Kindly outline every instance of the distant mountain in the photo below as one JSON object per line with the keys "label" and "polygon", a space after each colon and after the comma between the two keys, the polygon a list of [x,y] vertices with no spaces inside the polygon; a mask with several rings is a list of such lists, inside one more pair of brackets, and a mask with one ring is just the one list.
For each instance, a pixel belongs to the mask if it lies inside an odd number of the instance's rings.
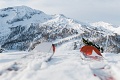
{"label": "distant mountain", "polygon": [[[59,45],[65,42],[67,42],[73,40],[78,40],[79,44],[82,46],[83,44],[81,40],[82,38],[83,37],[92,41],[93,41],[101,46],[105,47],[103,48],[109,47],[105,50],[108,52],[120,52],[120,48],[119,50],[120,44],[120,38],[119,34],[115,32],[108,28],[109,27],[115,28],[113,26],[108,24],[106,29],[106,25],[105,24],[103,25],[98,23],[94,23],[90,24],[76,21],[72,19],[68,18],[61,14],[53,15],[48,15],[43,12],[38,10],[32,9],[26,6],[17,6],[15,7],[11,7],[5,8],[0,10],[0,38],[1,42],[0,43],[2,48],[4,48],[10,50],[28,50],[28,49],[31,45],[31,43],[34,44],[45,41],[51,41],[56,43],[56,45]],[[117,29],[119,28],[118,26]]]}
{"label": "distant mountain", "polygon": [[91,23],[91,25],[97,27],[101,27],[102,29],[102,27],[115,33],[120,34],[120,33],[119,29],[120,31],[120,26],[112,25],[112,24],[101,21],[99,22]]}

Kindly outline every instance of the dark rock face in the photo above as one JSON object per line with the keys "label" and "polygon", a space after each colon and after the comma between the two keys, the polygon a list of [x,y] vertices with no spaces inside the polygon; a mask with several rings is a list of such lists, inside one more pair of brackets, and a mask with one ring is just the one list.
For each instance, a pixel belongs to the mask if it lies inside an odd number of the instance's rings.
{"label": "dark rock face", "polygon": [[61,39],[71,35],[76,34],[77,31],[73,29],[61,28],[60,29],[56,27],[55,29],[54,26],[50,26],[46,25],[39,26],[38,24],[31,24],[31,25],[26,31],[24,26],[16,26],[18,27],[11,28],[11,32],[7,39],[5,41],[3,45],[2,46],[3,48],[10,49],[24,50],[28,49],[28,48],[30,44],[30,42],[44,39],[46,41],[52,41],[57,39]]}

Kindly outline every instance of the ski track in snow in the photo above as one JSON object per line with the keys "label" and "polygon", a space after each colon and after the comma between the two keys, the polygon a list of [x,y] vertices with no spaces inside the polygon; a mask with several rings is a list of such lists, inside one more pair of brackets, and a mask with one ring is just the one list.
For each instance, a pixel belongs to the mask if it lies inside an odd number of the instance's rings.
{"label": "ski track in snow", "polygon": [[95,61],[88,63],[94,75],[94,76],[98,77],[102,80],[115,80],[114,76],[112,74],[113,70],[111,70],[111,67],[107,61],[102,60],[100,61]]}
{"label": "ski track in snow", "polygon": [[[56,52],[50,61],[47,61],[47,60],[51,54],[49,53],[36,52],[32,52],[30,53],[26,52],[10,53],[0,54],[0,65],[1,63],[0,70],[0,80],[81,80],[114,80],[111,77],[111,75],[117,79],[115,80],[119,80],[119,78],[117,70],[119,70],[120,67],[119,62],[120,61],[119,57],[120,55],[107,54],[107,53],[102,55],[108,60],[106,60],[101,62],[97,61],[90,60],[88,61],[83,60],[80,58],[80,54],[79,50],[70,50],[68,49],[72,49],[67,46],[69,44],[67,44],[58,48]],[[103,67],[105,68],[103,69],[99,69]],[[111,79],[105,79],[107,78],[111,78]],[[112,55],[112,59],[111,57]]]}

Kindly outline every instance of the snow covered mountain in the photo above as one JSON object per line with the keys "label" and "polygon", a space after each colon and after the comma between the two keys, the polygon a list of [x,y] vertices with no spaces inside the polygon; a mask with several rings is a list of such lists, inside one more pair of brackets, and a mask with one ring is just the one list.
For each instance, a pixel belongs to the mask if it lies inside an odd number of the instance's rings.
{"label": "snow covered mountain", "polygon": [[101,27],[102,29],[102,27],[106,29],[114,32],[115,33],[120,34],[119,29],[120,31],[120,27],[115,25],[112,25],[112,24],[101,21],[99,22],[91,23],[91,25],[97,27]]}
{"label": "snow covered mountain", "polygon": [[[81,40],[83,37],[92,41],[102,46],[107,50],[104,51],[111,52],[115,52],[119,53],[120,51],[119,49],[120,45],[120,38],[119,33],[115,32],[115,29],[114,31],[110,30],[112,29],[106,28],[106,24],[104,25],[97,23],[90,24],[76,21],[72,19],[68,18],[61,14],[55,15],[48,15],[41,11],[32,9],[26,6],[17,6],[15,7],[11,7],[5,8],[0,10],[0,38],[1,42],[0,43],[1,47],[10,50],[27,50],[31,44],[31,43],[35,43],[45,41],[52,41],[56,43],[56,45],[58,45],[66,42],[72,40],[72,41],[74,40],[80,45],[79,47],[83,45],[82,41]],[[109,26],[109,25],[108,23],[107,27],[112,27],[113,29],[112,25]],[[120,28],[119,26],[117,29],[117,31],[119,27]],[[107,46],[106,44],[107,42]]]}

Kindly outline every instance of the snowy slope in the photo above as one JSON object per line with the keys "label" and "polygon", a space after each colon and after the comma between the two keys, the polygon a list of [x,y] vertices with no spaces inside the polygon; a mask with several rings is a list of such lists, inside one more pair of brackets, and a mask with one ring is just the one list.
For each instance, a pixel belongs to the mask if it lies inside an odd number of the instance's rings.
{"label": "snowy slope", "polygon": [[[120,60],[120,56],[119,54],[103,53],[103,56],[108,60],[106,61],[101,63],[97,61],[94,62],[94,63],[91,61],[84,61],[80,58],[80,54],[79,50],[72,50],[68,49],[71,47],[65,47],[70,45],[70,43],[66,43],[66,44],[60,46],[55,50],[57,50],[55,54],[49,62],[45,62],[46,59],[49,53],[37,52],[28,52],[9,52],[5,54],[0,54],[0,79],[3,80],[40,80],[81,80],[100,80],[100,78],[96,76],[94,76],[94,73],[97,73],[99,76],[104,74],[105,75],[109,76],[109,71],[115,79],[118,80],[120,79],[119,74],[120,66],[119,62]],[[106,64],[105,70],[99,70],[93,68],[100,67],[104,64]],[[105,80],[104,78],[103,80]]]}
{"label": "snowy slope", "polygon": [[[10,7],[2,9],[0,11],[1,14],[0,15],[1,20],[0,23],[0,38],[1,42],[0,43],[2,46],[3,47],[9,49],[19,49],[20,51],[20,46],[22,50],[25,49],[30,45],[27,43],[34,41],[34,39],[40,39],[48,36],[48,39],[57,39],[53,36],[57,34],[59,38],[66,37],[69,35],[74,34],[78,32],[82,33],[84,31],[78,30],[80,31],[76,31],[79,29],[80,24],[79,24],[75,22],[71,19],[68,18],[63,15],[48,15],[41,11],[35,10],[30,8],[26,6],[18,6],[14,7]],[[66,32],[67,29],[70,30],[68,34],[65,35],[67,36],[62,36],[65,34],[59,35],[63,32],[67,33]],[[22,48],[22,46],[25,44],[27,44],[23,49]],[[50,36],[47,34],[51,34]]]}
{"label": "snowy slope", "polygon": [[[34,51],[29,52],[25,51],[15,52],[5,52],[2,54],[0,54],[0,80],[100,80],[102,77],[102,80],[106,80],[106,78],[111,78],[111,76],[118,80],[120,79],[119,75],[120,67],[120,54],[114,54],[109,52],[113,52],[120,53],[120,34],[116,31],[120,29],[119,27],[112,27],[114,26],[108,23],[100,22],[91,24],[79,22],[72,19],[68,18],[61,14],[57,15],[48,15],[41,11],[32,9],[26,6],[17,6],[15,7],[11,7],[5,8],[0,10],[0,40],[1,40],[0,44],[1,44],[3,48],[13,50],[26,50],[29,48],[30,44],[38,43],[44,41],[51,41],[57,45],[57,47],[56,51],[54,55],[50,61],[48,61],[48,59],[51,55],[51,53],[40,52]],[[102,53],[105,59],[101,62],[95,61],[84,61],[80,58],[81,52],[80,54],[79,49],[83,46],[82,39],[83,37],[92,41],[93,41],[98,44],[104,48],[106,52],[108,51],[109,53]],[[73,51],[74,47],[74,42],[78,43],[77,44],[77,49]],[[106,69],[98,69],[104,67]]]}
{"label": "snowy slope", "polygon": [[6,33],[4,33],[6,29],[7,30],[9,31],[7,31],[6,32],[7,35],[7,32],[10,33],[9,30],[8,28],[17,26],[21,24],[24,26],[27,26],[25,25],[29,26],[30,24],[31,23],[44,22],[51,18],[49,15],[47,15],[41,11],[35,10],[30,8],[26,6],[17,6],[15,7],[11,7],[5,8],[0,10],[0,21],[1,25],[0,25],[2,29],[1,31],[3,31],[0,35],[2,35]]}
{"label": "snowy slope", "polygon": [[[109,45],[107,45],[109,49],[106,50],[106,52],[114,52],[119,53],[120,51],[119,49],[120,45],[120,36],[118,33],[116,34],[115,35],[116,31],[119,31],[119,27],[113,31],[111,31],[115,29],[114,28],[113,26],[107,23],[101,22],[99,26],[98,23],[94,24],[84,23],[67,17],[61,14],[51,15],[45,14],[44,12],[37,10],[31,8],[26,6],[18,6],[14,7],[10,7],[6,8],[0,10],[0,43],[1,47],[7,50],[19,50],[21,51],[26,50],[30,47],[31,43],[36,43],[40,41],[40,42],[49,41],[56,41],[56,45],[62,44],[72,39],[76,39],[79,41],[80,45],[83,45],[81,41],[81,38],[85,38],[95,42],[95,43],[99,44],[105,48],[106,47],[106,43],[107,41]],[[107,28],[111,27],[111,29]],[[109,26],[107,27],[106,29],[106,26]]]}
{"label": "snowy slope", "polygon": [[[0,43],[4,44],[5,40],[7,40],[11,34],[15,36],[12,36],[15,37],[17,36],[17,38],[19,34],[23,32],[23,30],[26,30],[30,27],[31,23],[41,23],[46,21],[50,19],[52,17],[48,15],[41,11],[35,10],[30,8],[26,6],[17,6],[15,7],[11,7],[5,8],[0,10],[0,38],[1,42]],[[17,27],[17,31],[19,28],[19,31],[15,32],[16,30]],[[15,34],[12,33],[14,32]]]}
{"label": "snowy slope", "polygon": [[113,32],[116,33],[120,34],[119,29],[120,31],[120,26],[116,26],[102,21],[99,22],[91,23],[92,26],[104,28]]}

